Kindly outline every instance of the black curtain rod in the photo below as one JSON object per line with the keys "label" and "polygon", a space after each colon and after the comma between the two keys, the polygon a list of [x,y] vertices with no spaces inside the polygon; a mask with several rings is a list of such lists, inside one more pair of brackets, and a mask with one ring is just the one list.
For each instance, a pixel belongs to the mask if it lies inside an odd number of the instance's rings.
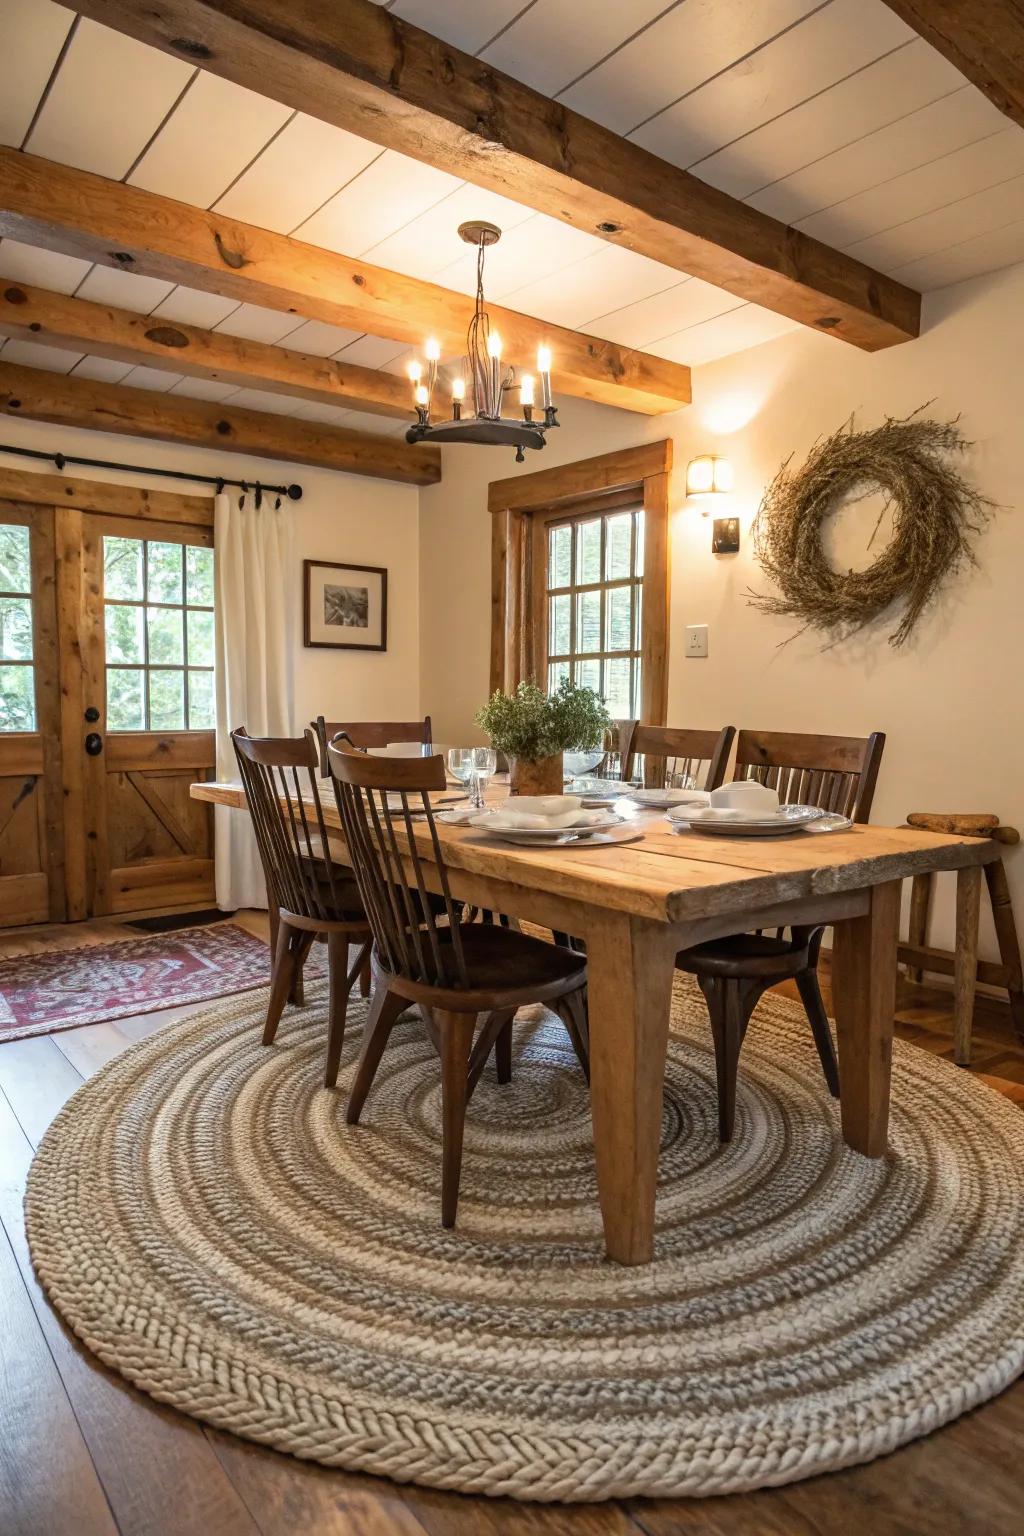
{"label": "black curtain rod", "polygon": [[0,445],[0,452],[28,457],[33,459],[52,462],[59,471],[63,471],[66,465],[73,465],[116,470],[213,485],[219,494],[227,486],[237,487],[245,491],[254,490],[258,497],[264,492],[286,496],[295,502],[303,496],[302,487],[295,483],[287,485],[273,485],[255,481],[251,483],[240,479],[189,473],[181,471],[79,457],[58,452],[52,453],[11,445]]}

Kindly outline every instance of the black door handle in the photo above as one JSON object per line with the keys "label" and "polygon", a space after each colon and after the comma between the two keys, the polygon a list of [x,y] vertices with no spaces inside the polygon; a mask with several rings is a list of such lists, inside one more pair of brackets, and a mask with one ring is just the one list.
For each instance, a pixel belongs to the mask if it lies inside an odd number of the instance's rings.
{"label": "black door handle", "polygon": [[96,723],[100,718],[100,710],[94,706],[90,706],[84,710],[84,719],[89,723]]}
{"label": "black door handle", "polygon": [[92,732],[86,736],[84,744],[87,755],[94,756],[100,755],[103,749],[103,739],[98,733]]}

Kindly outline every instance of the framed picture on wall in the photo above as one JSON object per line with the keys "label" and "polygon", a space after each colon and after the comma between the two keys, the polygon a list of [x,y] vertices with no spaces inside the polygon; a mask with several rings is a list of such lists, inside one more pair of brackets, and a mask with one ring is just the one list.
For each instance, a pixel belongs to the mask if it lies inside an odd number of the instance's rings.
{"label": "framed picture on wall", "polygon": [[326,647],[384,651],[387,647],[387,570],[382,568],[309,560],[303,562],[304,580],[304,647]]}

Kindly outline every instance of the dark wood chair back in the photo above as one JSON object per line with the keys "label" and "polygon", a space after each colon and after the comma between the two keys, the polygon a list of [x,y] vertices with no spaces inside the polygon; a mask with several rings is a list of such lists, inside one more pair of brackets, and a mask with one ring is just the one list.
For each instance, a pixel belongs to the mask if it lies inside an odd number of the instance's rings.
{"label": "dark wood chair back", "polygon": [[351,875],[330,860],[319,787],[319,752],[312,730],[297,738],[251,738],[242,727],[232,732],[232,740],[271,900],[276,907],[300,917],[330,922],[340,919],[344,908],[343,883],[351,893]]}
{"label": "dark wood chair back", "polygon": [[865,738],[760,731],[741,729],[738,736],[734,779],[753,779],[777,790],[781,802],[814,805],[851,817],[856,823],[868,822],[885,740],[884,733],[876,732]]}
{"label": "dark wood chair back", "polygon": [[728,726],[719,731],[645,725],[637,723],[632,733],[622,778],[629,779],[642,772],[644,786],[652,788],[694,788],[710,790],[719,787],[723,781],[735,733],[735,727]]}
{"label": "dark wood chair back", "polygon": [[321,715],[312,723],[320,748],[321,774],[328,777],[327,744],[340,734],[344,735],[355,749],[366,752],[381,749],[393,743],[417,743],[428,748],[432,745],[432,729],[430,715],[412,722],[330,722]]}
{"label": "dark wood chair back", "polygon": [[[381,964],[391,975],[430,986],[453,988],[469,986],[459,921],[461,908],[452,900],[442,851],[427,793],[446,788],[444,761],[439,755],[420,759],[373,757],[332,741],[328,746],[328,764],[352,865]],[[428,888],[414,836],[426,828],[432,844],[431,862],[440,876],[442,904]]]}

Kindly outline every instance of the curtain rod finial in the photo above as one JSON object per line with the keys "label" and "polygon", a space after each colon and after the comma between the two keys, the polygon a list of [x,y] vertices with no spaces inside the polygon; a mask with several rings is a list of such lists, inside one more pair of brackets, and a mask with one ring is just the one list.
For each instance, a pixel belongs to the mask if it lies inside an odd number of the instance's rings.
{"label": "curtain rod finial", "polygon": [[292,483],[287,488],[287,495],[290,500],[296,501],[302,498],[303,492],[302,487],[296,483]]}

